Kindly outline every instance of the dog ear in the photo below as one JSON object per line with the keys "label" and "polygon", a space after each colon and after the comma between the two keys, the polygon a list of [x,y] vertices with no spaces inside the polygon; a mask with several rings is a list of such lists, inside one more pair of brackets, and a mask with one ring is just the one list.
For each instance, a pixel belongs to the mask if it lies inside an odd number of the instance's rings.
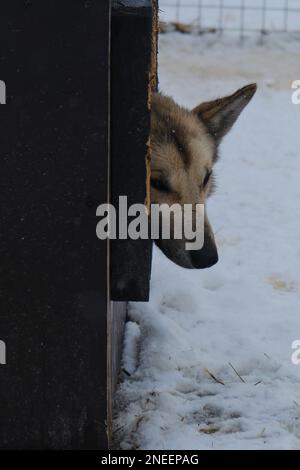
{"label": "dog ear", "polygon": [[215,139],[219,143],[223,137],[227,134],[237,119],[241,112],[250,101],[254,95],[257,89],[257,84],[251,84],[241,89],[240,89],[232,95],[212,101],[203,103],[192,110],[206,126],[211,134]]}

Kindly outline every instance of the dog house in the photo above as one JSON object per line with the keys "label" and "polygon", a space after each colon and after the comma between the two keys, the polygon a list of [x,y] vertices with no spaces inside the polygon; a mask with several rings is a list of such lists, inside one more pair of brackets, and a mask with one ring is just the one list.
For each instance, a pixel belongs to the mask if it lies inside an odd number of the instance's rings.
{"label": "dog house", "polygon": [[149,137],[151,94],[156,87],[156,53],[157,5],[155,0],[117,0],[113,1],[79,0],[55,0],[48,2],[11,0],[1,5],[0,28],[0,80],[6,87],[6,104],[0,106],[1,203],[0,338],[6,349],[6,364],[0,364],[0,449],[107,449],[110,441],[114,388],[117,380],[127,301],[148,299],[151,259],[151,242],[143,240],[100,241],[96,236],[96,210],[99,204],[109,201],[116,204],[119,195],[126,195],[129,203],[148,201],[149,160],[150,156]]}

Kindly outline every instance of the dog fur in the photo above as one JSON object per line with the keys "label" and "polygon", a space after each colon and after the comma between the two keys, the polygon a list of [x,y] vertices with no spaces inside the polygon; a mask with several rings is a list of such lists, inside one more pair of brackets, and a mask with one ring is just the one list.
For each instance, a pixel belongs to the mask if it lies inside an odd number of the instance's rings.
{"label": "dog fur", "polygon": [[[242,111],[252,98],[257,88],[256,84],[251,84],[226,97],[212,101],[202,103],[190,111],[180,106],[171,98],[158,93],[153,96],[151,119],[151,145],[152,149],[151,166],[151,203],[158,204],[166,203],[170,206],[174,204],[205,204],[207,199],[212,193],[214,188],[213,167],[218,158],[218,147],[223,138],[227,134]],[[157,244],[167,257],[180,266],[187,268],[209,268],[218,262],[218,253],[213,232],[205,208],[205,219],[204,242],[203,248],[197,251],[185,249],[186,239],[157,240]]]}

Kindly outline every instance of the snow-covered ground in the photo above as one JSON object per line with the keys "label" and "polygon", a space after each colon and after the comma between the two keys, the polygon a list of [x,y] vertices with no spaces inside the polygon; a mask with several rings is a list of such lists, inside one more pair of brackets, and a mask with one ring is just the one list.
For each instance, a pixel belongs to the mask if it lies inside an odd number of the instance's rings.
{"label": "snow-covered ground", "polygon": [[299,149],[300,107],[291,103],[291,82],[300,78],[300,40],[283,37],[269,38],[263,46],[255,44],[255,38],[246,40],[241,47],[236,39],[207,36],[202,37],[172,33],[160,37],[160,89],[190,108],[202,101],[230,93],[239,87],[254,81],[258,81],[259,91],[221,147],[221,159],[216,168],[217,190],[208,203],[210,219],[216,233],[220,261],[214,268],[202,271],[185,270],[173,264],[158,251],[154,252],[150,303],[135,303],[130,305],[122,367],[131,375],[125,374],[117,392],[118,414],[116,421],[116,436],[122,449],[300,449],[300,367],[292,364],[292,342],[300,337],[300,153]]}

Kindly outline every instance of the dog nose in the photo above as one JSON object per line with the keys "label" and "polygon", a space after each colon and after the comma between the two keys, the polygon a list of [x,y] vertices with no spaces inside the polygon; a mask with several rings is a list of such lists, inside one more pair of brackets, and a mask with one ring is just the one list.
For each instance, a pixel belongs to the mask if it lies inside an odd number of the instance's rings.
{"label": "dog nose", "polygon": [[202,269],[209,268],[211,267],[217,263],[219,259],[217,250],[208,251],[201,249],[203,250],[197,251],[191,251],[190,254],[192,264],[195,269]]}

